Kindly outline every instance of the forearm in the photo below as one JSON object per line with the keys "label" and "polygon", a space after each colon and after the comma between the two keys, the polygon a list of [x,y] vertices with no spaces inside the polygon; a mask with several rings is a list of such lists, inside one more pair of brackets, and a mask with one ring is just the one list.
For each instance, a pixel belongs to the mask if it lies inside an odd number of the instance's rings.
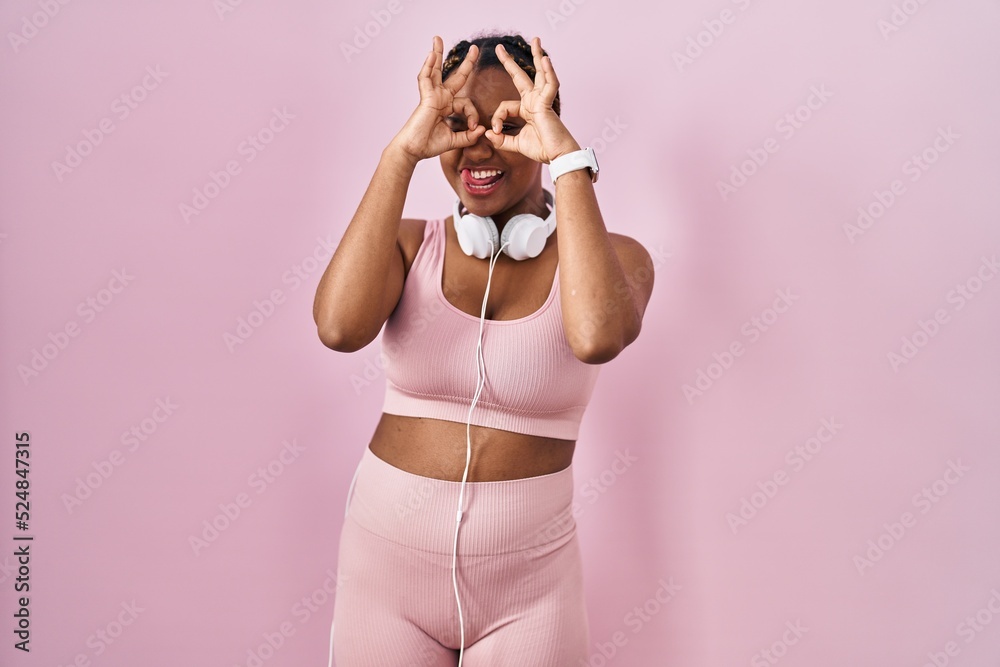
{"label": "forearm", "polygon": [[371,181],[334,254],[319,283],[314,302],[314,319],[320,332],[339,331],[338,335],[352,340],[366,336],[368,332],[380,327],[390,263],[394,258],[403,206],[416,163],[390,143],[383,151]]}
{"label": "forearm", "polygon": [[577,356],[601,364],[610,359],[631,342],[633,332],[637,332],[640,320],[632,292],[601,215],[589,169],[569,171],[559,177],[555,189],[560,285],[564,326],[569,343]]}

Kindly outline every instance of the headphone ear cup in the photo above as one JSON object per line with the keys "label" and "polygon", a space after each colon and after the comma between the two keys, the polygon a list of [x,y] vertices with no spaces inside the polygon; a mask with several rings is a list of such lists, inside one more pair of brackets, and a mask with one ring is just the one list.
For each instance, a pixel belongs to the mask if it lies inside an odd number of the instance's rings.
{"label": "headphone ear cup", "polygon": [[509,244],[504,249],[504,253],[516,260],[522,260],[537,257],[543,249],[548,236],[545,232],[545,222],[541,217],[526,213],[513,216],[504,227],[501,237],[501,246],[509,240]]}
{"label": "headphone ear cup", "polygon": [[468,213],[455,219],[455,226],[460,246],[465,254],[482,258],[490,257],[491,248],[490,244],[492,240],[492,250],[496,250],[500,243],[499,234],[495,225],[491,218]]}

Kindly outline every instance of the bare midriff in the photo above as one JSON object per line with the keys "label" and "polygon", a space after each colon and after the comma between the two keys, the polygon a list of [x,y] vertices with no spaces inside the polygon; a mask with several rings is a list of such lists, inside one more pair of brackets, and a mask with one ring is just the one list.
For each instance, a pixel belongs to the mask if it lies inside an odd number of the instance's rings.
{"label": "bare midriff", "polygon": [[[467,462],[467,424],[431,418],[413,417],[382,413],[368,448],[377,456],[392,466],[417,475],[451,481],[461,481]],[[512,480],[554,473],[567,468],[571,464],[576,441],[516,433],[473,424],[469,429],[472,447],[472,455],[467,482]]]}

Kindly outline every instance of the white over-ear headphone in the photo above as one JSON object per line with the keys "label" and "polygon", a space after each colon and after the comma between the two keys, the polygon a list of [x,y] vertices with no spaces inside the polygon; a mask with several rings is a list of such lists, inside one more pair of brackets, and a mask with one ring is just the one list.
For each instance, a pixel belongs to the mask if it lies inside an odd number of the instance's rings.
{"label": "white over-ear headphone", "polygon": [[461,248],[466,255],[486,258],[499,247],[506,254],[517,261],[537,257],[544,248],[547,239],[556,228],[555,204],[553,196],[548,190],[543,188],[545,200],[550,209],[548,216],[544,219],[529,213],[516,214],[505,224],[502,234],[498,233],[497,227],[491,217],[475,215],[471,213],[461,214],[462,205],[460,197],[456,201],[454,208],[453,222]]}

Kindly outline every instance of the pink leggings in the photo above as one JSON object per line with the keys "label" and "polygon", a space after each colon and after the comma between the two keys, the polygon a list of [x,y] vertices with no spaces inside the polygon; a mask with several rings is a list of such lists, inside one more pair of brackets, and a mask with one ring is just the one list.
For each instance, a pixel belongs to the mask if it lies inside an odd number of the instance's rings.
{"label": "pink leggings", "polygon": [[[452,577],[455,520],[460,483],[424,477],[403,471],[379,459],[366,446],[341,534],[332,638],[337,667],[456,666],[461,634]],[[581,560],[572,509],[573,475],[571,466],[557,473],[517,480],[465,484],[465,511],[460,528],[457,560],[458,586],[465,629],[464,667],[504,666],[521,667],[576,667],[587,662],[588,626],[582,583]]]}

